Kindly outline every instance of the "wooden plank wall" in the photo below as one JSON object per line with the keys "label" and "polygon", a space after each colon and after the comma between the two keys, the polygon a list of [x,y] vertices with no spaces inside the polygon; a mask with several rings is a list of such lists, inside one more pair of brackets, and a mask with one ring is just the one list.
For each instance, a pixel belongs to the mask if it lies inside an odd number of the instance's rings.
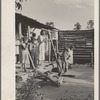
{"label": "wooden plank wall", "polygon": [[91,52],[94,52],[94,30],[81,30],[77,31],[71,30],[73,31],[59,31],[58,34],[58,42],[59,40],[58,45],[59,52],[63,52],[65,46],[68,47],[71,45],[74,45],[75,46],[74,55],[74,63],[91,63]]}

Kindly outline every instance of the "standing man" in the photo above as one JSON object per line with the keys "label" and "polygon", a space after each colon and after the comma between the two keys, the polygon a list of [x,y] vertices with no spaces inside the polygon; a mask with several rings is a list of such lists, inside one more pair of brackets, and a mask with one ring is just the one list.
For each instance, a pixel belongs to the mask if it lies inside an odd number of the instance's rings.
{"label": "standing man", "polygon": [[[36,68],[38,68],[38,42],[36,38],[35,39],[36,35],[35,33],[32,33],[32,35],[29,47],[30,54],[33,62]],[[30,67],[33,69],[32,63],[30,59]]]}
{"label": "standing man", "polygon": [[62,63],[61,58],[60,60],[60,55],[61,54],[57,53],[57,59],[56,60],[58,72],[58,76],[61,76],[63,72]]}

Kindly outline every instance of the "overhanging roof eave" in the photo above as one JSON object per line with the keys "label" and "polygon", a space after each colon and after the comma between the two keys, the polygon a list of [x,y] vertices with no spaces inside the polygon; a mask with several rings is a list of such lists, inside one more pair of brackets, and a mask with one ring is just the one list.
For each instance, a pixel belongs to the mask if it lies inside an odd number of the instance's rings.
{"label": "overhanging roof eave", "polygon": [[42,28],[52,30],[54,30],[52,29],[59,30],[53,27],[49,26],[48,26],[42,23],[38,22],[38,21],[33,19],[20,14],[16,13],[15,12],[15,16],[16,22],[20,22],[24,24],[28,25],[35,28],[41,29]]}

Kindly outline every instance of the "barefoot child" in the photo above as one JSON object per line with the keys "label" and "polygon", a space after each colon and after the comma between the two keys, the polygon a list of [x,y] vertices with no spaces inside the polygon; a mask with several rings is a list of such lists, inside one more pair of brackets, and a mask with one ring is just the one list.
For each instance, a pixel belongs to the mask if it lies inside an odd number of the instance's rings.
{"label": "barefoot child", "polygon": [[68,71],[69,61],[70,55],[68,50],[65,46],[63,54],[63,60],[62,58],[63,62],[63,68],[64,72],[67,72]]}
{"label": "barefoot child", "polygon": [[23,43],[21,44],[22,56],[22,67],[25,72],[26,72],[26,65],[28,58],[28,42],[27,44],[28,40],[28,39],[24,37],[25,38],[21,38],[23,39]]}

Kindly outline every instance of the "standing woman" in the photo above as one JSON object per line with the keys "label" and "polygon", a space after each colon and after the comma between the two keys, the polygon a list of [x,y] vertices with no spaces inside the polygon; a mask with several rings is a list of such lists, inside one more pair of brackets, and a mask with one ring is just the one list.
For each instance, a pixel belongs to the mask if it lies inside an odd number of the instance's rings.
{"label": "standing woman", "polygon": [[38,36],[39,48],[39,59],[40,61],[44,61],[45,59],[45,42],[44,41],[45,39],[44,34],[45,36],[45,31],[43,29],[40,33],[39,38]]}

